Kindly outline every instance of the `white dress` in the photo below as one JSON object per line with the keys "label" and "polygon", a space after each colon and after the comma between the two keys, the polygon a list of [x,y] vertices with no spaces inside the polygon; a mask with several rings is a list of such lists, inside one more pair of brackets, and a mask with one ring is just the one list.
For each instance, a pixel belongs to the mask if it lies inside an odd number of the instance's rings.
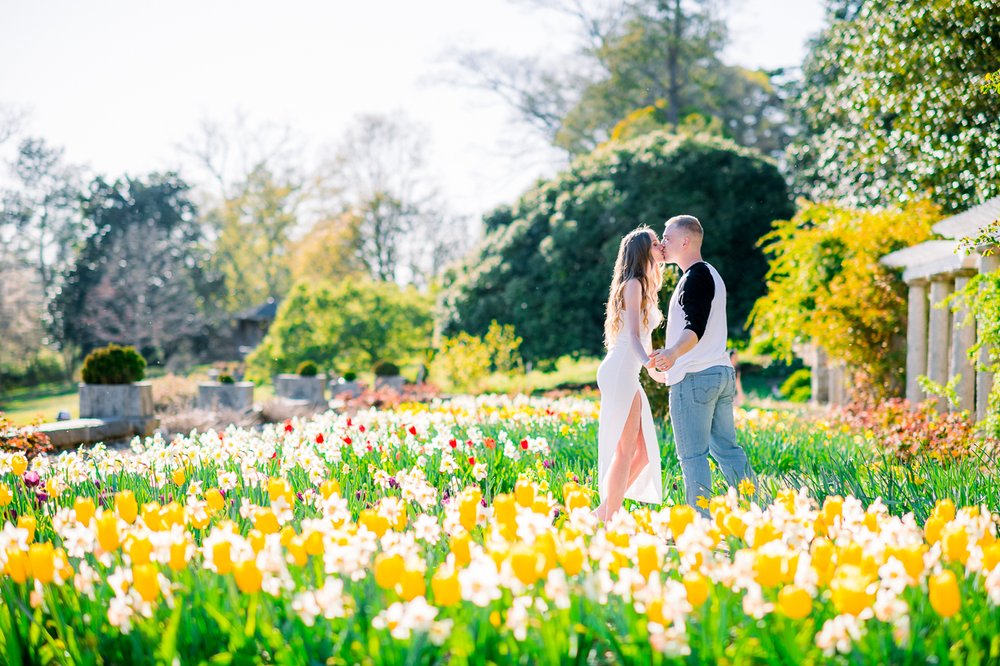
{"label": "white dress", "polygon": [[[607,474],[614,458],[618,443],[636,393],[640,394],[642,432],[645,441],[648,463],[625,493],[624,498],[649,503],[662,504],[662,482],[660,456],[655,427],[648,399],[639,382],[639,374],[652,348],[650,331],[661,323],[662,316],[657,309],[650,313],[649,327],[640,326],[638,314],[631,317],[628,311],[623,313],[623,326],[597,372],[597,382],[601,394],[598,451],[599,495],[602,502],[607,498]],[[651,375],[662,381],[662,373],[655,372]]]}

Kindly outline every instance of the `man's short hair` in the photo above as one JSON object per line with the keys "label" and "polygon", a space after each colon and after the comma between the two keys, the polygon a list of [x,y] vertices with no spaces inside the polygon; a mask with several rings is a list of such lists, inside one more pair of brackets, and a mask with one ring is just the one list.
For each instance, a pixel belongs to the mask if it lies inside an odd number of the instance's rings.
{"label": "man's short hair", "polygon": [[682,230],[690,234],[696,235],[700,237],[704,237],[704,230],[700,222],[696,217],[689,215],[677,215],[667,220],[665,227],[673,225]]}

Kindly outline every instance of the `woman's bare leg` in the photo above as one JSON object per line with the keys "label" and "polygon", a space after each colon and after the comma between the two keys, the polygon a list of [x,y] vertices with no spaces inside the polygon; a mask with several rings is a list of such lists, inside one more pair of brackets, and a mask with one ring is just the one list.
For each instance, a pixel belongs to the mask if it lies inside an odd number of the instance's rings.
{"label": "woman's bare leg", "polygon": [[635,453],[631,462],[626,488],[630,488],[639,475],[645,468],[649,461],[641,420],[640,417],[640,426],[636,441]]}
{"label": "woman's bare leg", "polygon": [[598,508],[596,512],[599,519],[610,520],[623,504],[625,491],[628,487],[630,469],[636,454],[637,435],[641,432],[641,398],[638,391],[632,403],[617,446],[614,458],[608,472],[608,488],[606,500]]}

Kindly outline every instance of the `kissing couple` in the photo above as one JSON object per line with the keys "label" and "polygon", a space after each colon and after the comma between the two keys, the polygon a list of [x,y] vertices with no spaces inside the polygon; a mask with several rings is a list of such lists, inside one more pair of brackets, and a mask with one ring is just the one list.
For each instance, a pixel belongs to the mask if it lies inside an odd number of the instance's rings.
{"label": "kissing couple", "polygon": [[[685,488],[685,501],[707,517],[712,484],[708,455],[713,457],[729,485],[737,486],[741,480],[754,477],[745,453],[737,443],[734,423],[735,371],[727,350],[726,286],[716,269],[702,259],[703,226],[696,217],[681,214],[666,221],[662,239],[644,225],[623,237],[616,260],[606,308],[604,339],[607,353],[596,374],[601,396],[598,445],[599,504],[595,515],[608,522],[622,506],[625,498],[659,505],[663,495],[659,447],[649,402],[640,384],[638,375],[644,367],[652,379],[669,386],[669,412]],[[664,348],[652,350],[651,331],[664,321],[658,307],[663,264],[676,264],[682,273],[668,305]]]}

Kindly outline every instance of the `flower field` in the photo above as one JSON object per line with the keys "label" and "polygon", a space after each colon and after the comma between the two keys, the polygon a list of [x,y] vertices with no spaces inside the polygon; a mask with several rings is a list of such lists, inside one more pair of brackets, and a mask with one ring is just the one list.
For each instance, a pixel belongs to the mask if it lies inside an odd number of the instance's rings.
{"label": "flower field", "polygon": [[125,452],[101,449],[28,459],[18,452],[0,454],[0,661],[6,664],[181,664],[752,663],[999,663],[1000,617],[1000,488],[995,457],[975,450],[956,459],[906,460],[885,453],[871,435],[839,425],[803,422],[775,412],[739,412],[738,431],[759,476],[758,487],[718,488],[706,520],[678,501],[680,478],[668,432],[661,432],[667,500],[663,507],[630,506],[605,527],[593,519],[597,405],[590,400],[482,397],[288,422],[258,430],[195,433],[168,443],[154,438]]}

